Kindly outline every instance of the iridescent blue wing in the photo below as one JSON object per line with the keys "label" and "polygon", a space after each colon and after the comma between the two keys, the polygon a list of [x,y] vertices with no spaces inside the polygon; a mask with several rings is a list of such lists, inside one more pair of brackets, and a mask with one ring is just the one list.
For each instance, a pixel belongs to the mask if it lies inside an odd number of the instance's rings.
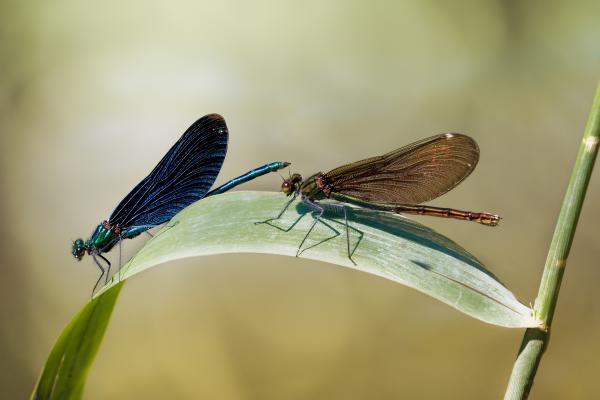
{"label": "iridescent blue wing", "polygon": [[111,225],[127,228],[136,226],[145,227],[152,227],[166,222],[182,209],[194,202],[204,197],[207,192],[213,184],[221,168],[226,154],[228,138],[228,131],[224,120],[220,115],[211,114],[201,118],[191,125],[177,142],[171,148],[147,177],[142,180],[115,208],[108,220]]}

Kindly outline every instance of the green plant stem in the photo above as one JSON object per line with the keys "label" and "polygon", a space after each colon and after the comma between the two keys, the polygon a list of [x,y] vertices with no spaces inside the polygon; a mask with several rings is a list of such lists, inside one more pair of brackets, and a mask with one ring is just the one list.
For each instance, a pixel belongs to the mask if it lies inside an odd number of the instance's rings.
{"label": "green plant stem", "polygon": [[550,336],[550,329],[567,260],[592,171],[600,142],[600,82],[597,88],[592,107],[585,129],[583,139],[576,160],[563,202],[549,250],[537,298],[534,307],[535,317],[542,321],[542,329],[532,328],[526,330],[509,382],[505,395],[505,399],[526,399],[533,384],[534,378],[542,356],[548,344]]}

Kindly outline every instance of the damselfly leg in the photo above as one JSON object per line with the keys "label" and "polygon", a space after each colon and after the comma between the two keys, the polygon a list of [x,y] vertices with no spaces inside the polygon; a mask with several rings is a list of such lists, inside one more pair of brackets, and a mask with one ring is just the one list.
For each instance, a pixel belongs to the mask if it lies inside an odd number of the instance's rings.
{"label": "damselfly leg", "polygon": [[[318,212],[318,214],[301,243],[298,250],[297,256],[308,250],[336,237],[339,236],[339,232],[324,221],[324,215],[325,211],[331,211],[338,214],[344,213],[344,225],[346,230],[347,248],[347,255],[349,260],[355,265],[357,265],[352,257],[358,246],[362,240],[364,233],[358,229],[350,226],[348,222],[347,207],[343,204],[329,202],[325,203],[312,200],[307,197],[302,198],[303,205],[304,204]],[[323,240],[304,249],[301,249],[303,245],[308,238],[314,228],[319,221],[335,232],[335,236]],[[351,251],[349,230],[357,231],[359,238],[353,249]]]}
{"label": "damselfly leg", "polygon": [[[111,265],[111,264],[105,257],[100,254],[96,254],[92,253],[92,257],[94,261],[97,266],[101,271],[101,274],[98,279],[93,288],[91,295],[92,298],[103,276],[105,277],[105,284],[109,283],[108,282],[108,277],[110,273]],[[96,257],[99,257],[106,262],[107,267],[106,271],[102,266]]]}
{"label": "damselfly leg", "polygon": [[[301,249],[306,240],[314,228],[321,218],[325,210],[325,208],[319,205],[316,201],[311,201],[310,199],[302,197],[302,202],[308,206],[318,211],[318,215],[314,220],[311,226],[302,240],[297,250],[296,257],[298,257],[301,251]],[[339,236],[339,231],[338,234]]]}
{"label": "damselfly leg", "polygon": [[279,213],[276,217],[270,218],[263,221],[259,221],[254,223],[256,225],[263,224],[267,224],[270,222],[280,219],[294,201],[298,195],[298,193],[294,193],[292,197],[286,204]]}

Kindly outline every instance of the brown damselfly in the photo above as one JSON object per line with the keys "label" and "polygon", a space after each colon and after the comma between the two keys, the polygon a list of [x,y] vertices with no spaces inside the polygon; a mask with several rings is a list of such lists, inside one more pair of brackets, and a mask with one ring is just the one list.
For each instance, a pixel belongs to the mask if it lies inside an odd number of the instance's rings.
{"label": "brown damselfly", "polygon": [[327,173],[318,172],[304,181],[300,174],[295,173],[283,181],[281,191],[292,198],[276,217],[260,222],[265,223],[279,219],[299,194],[303,203],[318,213],[314,221],[298,248],[297,257],[301,252],[301,248],[326,209],[343,212],[346,226],[346,233],[348,241],[348,255],[352,263],[349,240],[348,221],[345,203],[369,209],[394,213],[406,213],[458,219],[472,221],[489,226],[496,226],[501,218],[495,213],[464,211],[455,209],[420,205],[442,195],[455,187],[473,171],[479,159],[479,149],[477,144],[471,137],[456,133],[446,133],[426,138],[383,155],[370,158],[339,167]]}

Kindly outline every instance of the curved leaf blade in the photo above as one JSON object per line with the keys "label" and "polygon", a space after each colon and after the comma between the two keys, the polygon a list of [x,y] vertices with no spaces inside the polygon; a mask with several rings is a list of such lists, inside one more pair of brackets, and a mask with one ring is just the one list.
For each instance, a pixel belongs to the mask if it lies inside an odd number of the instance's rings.
{"label": "curved leaf blade", "polygon": [[55,343],[51,351],[31,398],[37,400],[77,399],[81,398],[88,371],[94,359],[105,332],[117,298],[124,283],[124,281],[112,287],[97,298],[87,303],[84,307],[65,328]]}
{"label": "curved leaf blade", "polygon": [[[484,322],[507,327],[538,327],[538,322],[532,317],[530,308],[520,303],[510,291],[472,255],[449,239],[422,225],[402,216],[356,208],[348,209],[352,248],[359,242],[353,255],[356,266],[347,258],[347,243],[343,216],[331,216],[324,221],[327,225],[319,223],[303,248],[309,247],[322,240],[326,241],[304,251],[300,256],[352,268],[380,276],[416,289]],[[208,198],[191,205],[174,217],[121,271],[120,279],[126,279],[146,269],[168,261],[188,257],[227,253],[262,253],[295,256],[298,247],[313,221],[310,211],[300,203],[291,206],[281,219],[268,224],[255,225],[256,221],[263,221],[276,215],[288,200],[283,194],[267,192],[234,192]],[[120,281],[116,275],[107,287]]]}

